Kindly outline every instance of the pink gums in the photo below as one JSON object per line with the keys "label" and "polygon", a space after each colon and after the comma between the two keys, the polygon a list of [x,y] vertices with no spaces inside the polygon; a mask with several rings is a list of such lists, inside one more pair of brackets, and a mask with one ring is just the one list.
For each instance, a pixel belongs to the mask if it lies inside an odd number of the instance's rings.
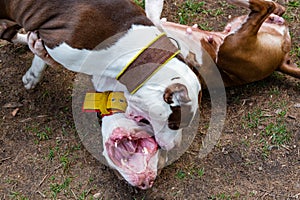
{"label": "pink gums", "polygon": [[151,158],[155,155],[158,149],[158,146],[156,142],[149,134],[144,131],[133,131],[129,132],[124,128],[119,127],[119,128],[114,129],[112,134],[109,139],[105,144],[108,154],[108,155],[114,164],[130,175],[131,183],[132,184],[139,187],[143,189],[151,187],[156,176],[157,172],[149,166],[149,162]]}

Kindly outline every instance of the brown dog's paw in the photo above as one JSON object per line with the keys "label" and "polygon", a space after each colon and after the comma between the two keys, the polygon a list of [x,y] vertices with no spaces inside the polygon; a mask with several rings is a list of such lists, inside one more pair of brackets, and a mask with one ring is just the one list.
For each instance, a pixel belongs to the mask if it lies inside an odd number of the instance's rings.
{"label": "brown dog's paw", "polygon": [[279,16],[282,16],[285,12],[286,8],[285,10],[285,7],[284,7],[279,4],[274,2],[274,3],[276,7],[274,11],[272,12],[275,14]]}

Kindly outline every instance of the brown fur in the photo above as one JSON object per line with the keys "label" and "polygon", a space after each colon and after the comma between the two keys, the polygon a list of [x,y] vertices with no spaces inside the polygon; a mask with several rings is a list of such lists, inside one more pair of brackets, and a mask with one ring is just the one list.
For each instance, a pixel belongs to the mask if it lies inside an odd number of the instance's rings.
{"label": "brown fur", "polygon": [[[138,6],[131,1],[119,0],[87,0],[63,0],[40,0],[36,1],[32,0],[12,0],[8,1],[4,0],[0,0],[1,11],[0,14],[0,19],[5,19],[14,22],[25,29],[27,31],[38,31],[40,37],[48,47],[53,48],[63,42],[65,42],[73,48],[84,49],[93,49],[100,43],[112,36],[123,34],[130,28],[132,24],[152,25],[151,21],[144,15],[144,11]],[[15,32],[9,37],[12,38],[16,32]],[[47,6],[43,6],[46,2]],[[95,28],[99,26],[102,28]],[[2,36],[1,31],[0,36]]]}
{"label": "brown fur", "polygon": [[[231,30],[235,30],[234,34],[225,29],[223,32],[210,32],[201,30],[196,28],[192,28],[192,34],[189,38],[196,42],[199,42],[217,65],[223,79],[225,86],[232,86],[244,84],[264,79],[276,70],[300,79],[300,69],[290,60],[289,53],[291,46],[291,40],[289,35],[287,26],[284,24],[282,25],[270,23],[269,16],[272,12],[280,16],[284,13],[285,9],[277,3],[259,0],[250,0],[250,7],[251,11],[249,15],[236,18],[230,23],[232,25]],[[205,56],[203,58],[203,66],[198,65],[194,54],[192,53],[184,60],[191,66],[198,66],[204,75],[209,74],[210,68]],[[169,22],[162,23],[164,30],[169,30],[181,33],[185,36],[186,30],[190,27]],[[284,26],[285,34],[281,35],[278,30]],[[205,86],[204,80],[200,78],[201,83]]]}

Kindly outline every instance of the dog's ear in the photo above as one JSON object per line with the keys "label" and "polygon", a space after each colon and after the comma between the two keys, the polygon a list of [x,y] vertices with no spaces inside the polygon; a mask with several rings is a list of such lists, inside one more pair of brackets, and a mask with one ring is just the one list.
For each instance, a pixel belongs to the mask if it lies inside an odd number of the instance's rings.
{"label": "dog's ear", "polygon": [[185,85],[178,83],[174,83],[165,89],[164,95],[163,97],[165,102],[169,104],[171,104],[177,102],[180,104],[181,103],[187,103],[191,101],[190,97],[189,99],[188,91]]}

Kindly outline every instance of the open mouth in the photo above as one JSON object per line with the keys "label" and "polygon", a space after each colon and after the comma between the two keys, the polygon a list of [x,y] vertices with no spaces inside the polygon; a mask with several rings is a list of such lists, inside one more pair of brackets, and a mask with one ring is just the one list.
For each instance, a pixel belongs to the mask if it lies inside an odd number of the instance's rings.
{"label": "open mouth", "polygon": [[148,164],[150,160],[156,153],[158,149],[158,145],[154,138],[149,134],[145,131],[141,130],[135,130],[129,131],[124,128],[119,127],[114,129],[112,134],[106,143],[105,143],[107,150],[109,156],[114,163],[121,168],[126,169],[129,171],[137,173],[141,173],[147,170]]}

